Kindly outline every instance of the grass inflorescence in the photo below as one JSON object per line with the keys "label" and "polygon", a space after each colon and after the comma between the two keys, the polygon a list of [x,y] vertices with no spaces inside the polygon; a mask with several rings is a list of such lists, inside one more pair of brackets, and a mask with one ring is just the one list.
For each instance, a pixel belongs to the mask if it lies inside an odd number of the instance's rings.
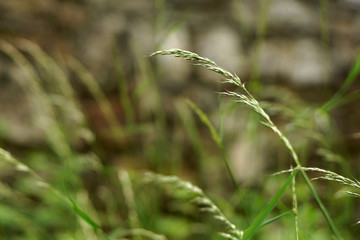
{"label": "grass inflorescence", "polygon": [[[161,55],[171,55],[177,57],[179,57],[192,62],[209,70],[219,74],[226,78],[225,84],[226,83],[234,85],[240,88],[240,92],[228,91],[221,93],[227,96],[233,97],[237,101],[247,105],[262,117],[261,123],[275,132],[283,142],[287,148],[295,163],[296,167],[293,173],[297,173],[298,170],[304,178],[310,190],[317,202],[335,236],[339,239],[342,239],[341,235],[321,200],[318,194],[306,173],[303,169],[297,154],[288,138],[282,133],[272,121],[270,117],[260,105],[259,103],[247,89],[244,84],[236,74],[233,74],[221,68],[213,61],[207,58],[199,56],[198,54],[179,49],[171,49],[169,50],[158,51],[150,55],[152,56]],[[244,239],[248,239],[258,230],[257,226],[261,224],[255,221],[248,229],[248,232],[245,231]],[[281,190],[273,199],[275,199],[284,194]],[[209,131],[213,132],[214,131],[211,127]],[[265,212],[265,216],[270,212]],[[258,215],[262,216],[262,212]]]}

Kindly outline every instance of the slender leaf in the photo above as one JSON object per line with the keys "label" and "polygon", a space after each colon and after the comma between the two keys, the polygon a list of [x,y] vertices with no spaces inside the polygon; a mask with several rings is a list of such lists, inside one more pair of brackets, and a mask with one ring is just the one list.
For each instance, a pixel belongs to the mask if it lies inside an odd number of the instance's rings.
{"label": "slender leaf", "polygon": [[73,199],[71,197],[67,192],[67,198],[70,202],[73,207],[73,208],[78,215],[80,217],[87,223],[92,227],[95,232],[100,229],[100,226],[93,221],[85,212],[83,212]]}
{"label": "slender leaf", "polygon": [[321,107],[322,110],[327,111],[328,111],[341,104],[343,98],[345,93],[350,87],[356,79],[360,72],[360,50],[350,72],[347,77],[345,81],[342,85],[341,87],[332,98]]}
{"label": "slender leaf", "polygon": [[266,227],[265,226],[270,224],[274,222],[287,215],[295,213],[292,211],[294,210],[289,210],[277,216],[267,220],[260,225],[260,228]]}
{"label": "slender leaf", "polygon": [[293,179],[297,173],[298,171],[296,168],[295,170],[291,172],[290,176],[288,177],[286,181],[283,185],[269,202],[264,208],[257,216],[252,223],[244,232],[243,240],[245,240],[250,239],[263,225],[264,227],[264,221],[274,208],[277,204],[280,199],[284,194],[286,190],[291,184]]}
{"label": "slender leaf", "polygon": [[206,125],[210,132],[213,139],[217,145],[221,152],[223,157],[226,168],[234,186],[238,189],[239,189],[239,187],[234,174],[230,166],[230,162],[227,154],[224,147],[222,140],[207,116],[197,105],[188,99],[187,103],[195,112],[203,123]]}

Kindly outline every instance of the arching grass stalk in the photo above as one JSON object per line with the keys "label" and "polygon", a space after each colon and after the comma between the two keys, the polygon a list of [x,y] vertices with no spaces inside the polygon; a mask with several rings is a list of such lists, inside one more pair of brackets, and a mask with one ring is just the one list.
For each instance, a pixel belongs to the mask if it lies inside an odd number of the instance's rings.
{"label": "arching grass stalk", "polygon": [[170,55],[182,58],[192,62],[196,65],[201,66],[209,70],[217,73],[221,75],[226,78],[225,83],[228,83],[237,86],[241,89],[241,93],[229,91],[222,93],[225,95],[235,97],[236,101],[247,105],[260,115],[264,119],[260,122],[268,127],[277,134],[288,150],[296,165],[296,167],[300,172],[318,204],[325,218],[334,234],[338,239],[342,239],[339,231],[335,225],[328,212],[317,193],[315,189],[305,171],[304,171],[298,158],[298,156],[289,140],[277,127],[272,121],[267,113],[263,109],[258,102],[246,88],[245,85],[236,74],[233,74],[221,68],[213,61],[207,58],[202,57],[195,53],[179,49],[173,49],[169,50],[164,50],[155,52],[150,56],[163,55]]}

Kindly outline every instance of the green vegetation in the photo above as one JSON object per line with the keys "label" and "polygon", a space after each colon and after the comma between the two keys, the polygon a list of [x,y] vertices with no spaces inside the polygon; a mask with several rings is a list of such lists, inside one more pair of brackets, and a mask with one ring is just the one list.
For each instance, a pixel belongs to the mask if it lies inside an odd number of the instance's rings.
{"label": "green vegetation", "polygon": [[[351,165],[344,154],[333,149],[337,134],[330,111],[360,98],[359,90],[348,93],[360,74],[360,52],[346,79],[334,96],[321,104],[310,106],[290,90],[277,86],[262,86],[258,65],[260,50],[266,30],[268,2],[262,1],[261,20],[258,24],[256,50],[252,65],[251,80],[248,89],[244,80],[209,59],[181,49],[160,50],[145,58],[135,45],[132,50],[136,64],[135,84],[126,79],[120,54],[115,43],[111,47],[115,75],[118,81],[117,105],[112,101],[92,74],[76,58],[61,56],[53,57],[29,40],[19,40],[13,44],[0,40],[0,49],[22,72],[17,80],[28,100],[34,127],[44,135],[42,145],[27,149],[15,148],[6,142],[6,119],[0,119],[0,239],[114,239],[155,240],[222,239],[237,240],[260,239],[314,239],[318,240],[339,239],[354,239],[360,234],[356,212],[359,208],[360,182],[352,177]],[[164,95],[156,62],[161,54],[184,59],[219,75],[223,82],[219,89],[219,112],[209,114],[185,92],[182,97],[167,99]],[[239,133],[255,146],[261,134],[269,135],[275,152],[268,152],[266,170],[257,173],[254,183],[246,185],[237,179],[237,170],[230,159],[229,149],[235,135]],[[164,1],[158,0],[155,5],[159,16],[156,23],[159,39],[155,48],[160,49],[165,38],[183,25],[186,17],[163,32],[168,21]],[[92,116],[76,90],[76,84],[81,86],[92,103],[98,115]],[[322,11],[322,36],[324,45],[328,44],[327,10]],[[226,130],[226,120],[236,118],[236,129]],[[322,165],[317,168],[310,162],[315,151]],[[283,121],[280,127],[273,115]],[[251,151],[266,151],[259,147]],[[323,8],[327,7],[327,1],[322,1]],[[261,101],[268,96],[271,101]],[[101,118],[99,127],[96,117]]]}

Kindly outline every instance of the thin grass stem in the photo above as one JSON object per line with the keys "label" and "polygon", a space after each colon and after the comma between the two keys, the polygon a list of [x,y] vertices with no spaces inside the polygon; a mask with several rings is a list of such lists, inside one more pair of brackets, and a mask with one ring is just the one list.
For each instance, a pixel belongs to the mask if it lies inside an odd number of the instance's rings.
{"label": "thin grass stem", "polygon": [[223,142],[216,130],[215,128],[210,121],[205,113],[194,103],[191,100],[187,99],[187,103],[194,111],[198,116],[200,119],[206,126],[209,130],[214,141],[217,145],[221,152],[222,158],[223,158],[226,169],[230,177],[232,182],[236,189],[239,189],[239,186],[235,176],[230,165],[230,161],[225,149]]}

